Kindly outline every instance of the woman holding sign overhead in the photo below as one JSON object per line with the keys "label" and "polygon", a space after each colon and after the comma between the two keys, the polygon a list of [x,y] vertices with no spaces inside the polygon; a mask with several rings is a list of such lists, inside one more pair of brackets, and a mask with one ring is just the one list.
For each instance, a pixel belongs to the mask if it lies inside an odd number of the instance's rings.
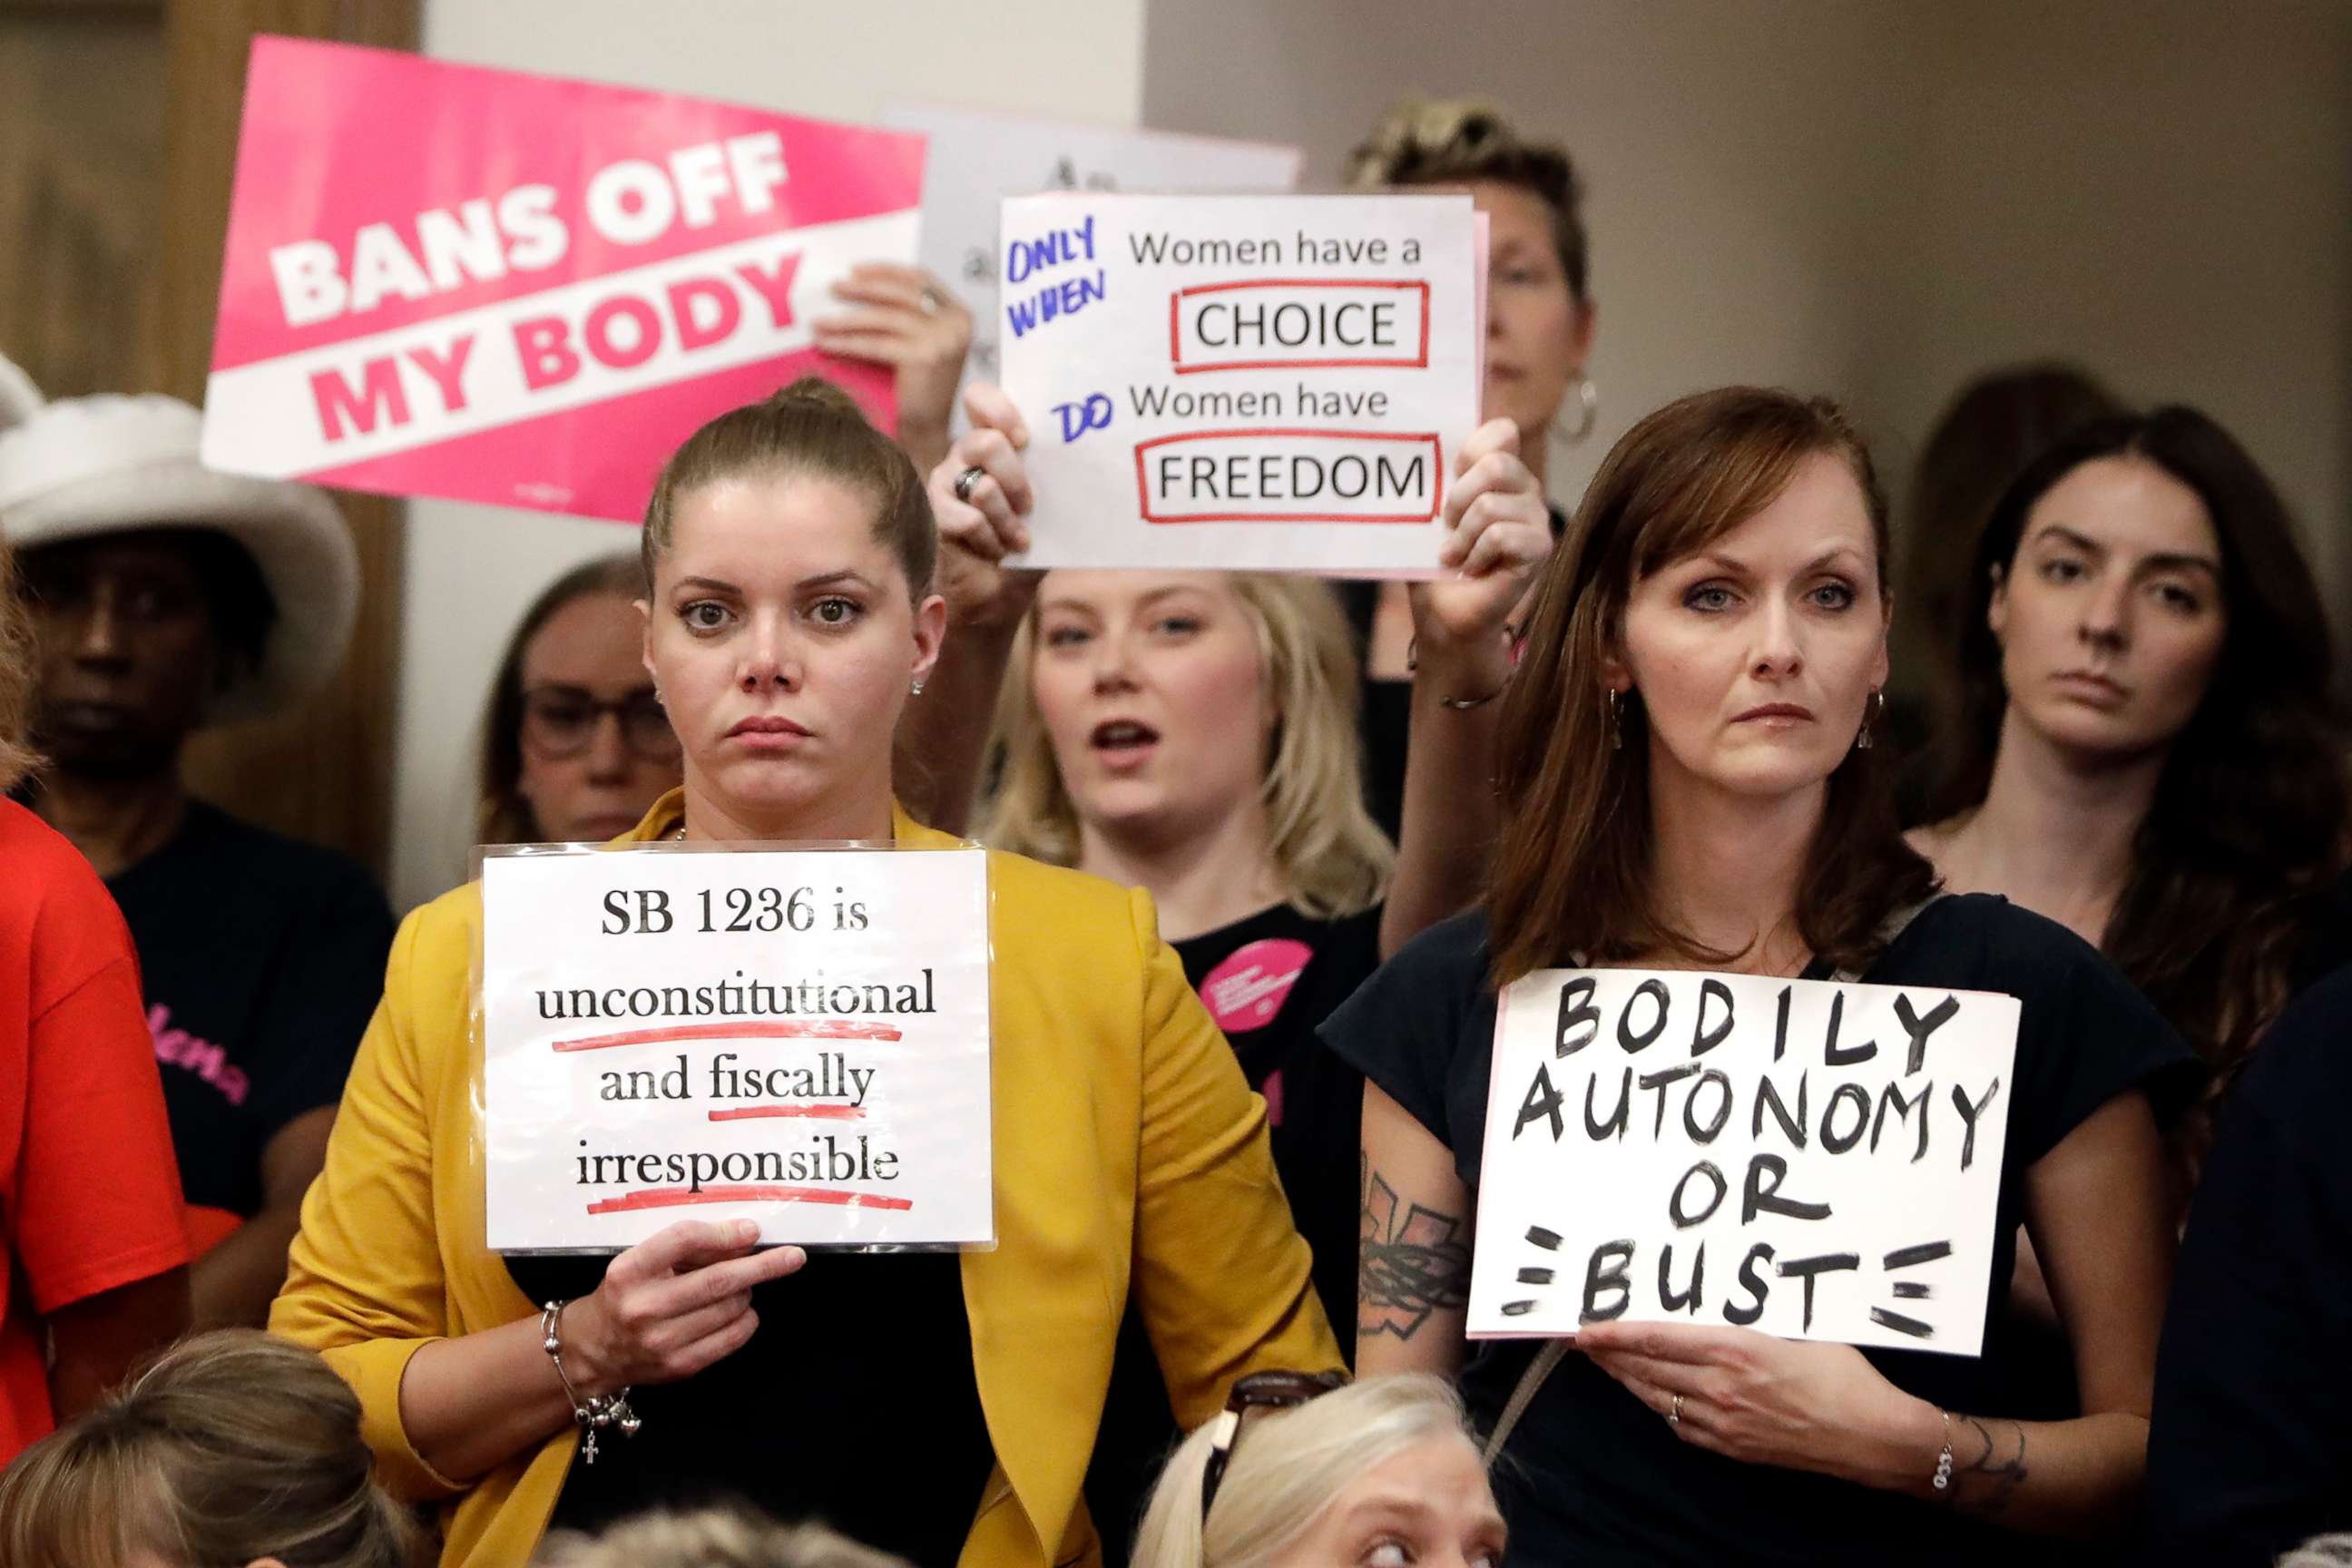
{"label": "woman holding sign overhead", "polygon": [[[1516,1549],[1534,1562],[1975,1563],[1994,1543],[1985,1524],[2052,1536],[2099,1533],[2127,1517],[2144,1465],[2154,1345],[2169,1252],[2150,1091],[2168,1088],[2186,1049],[2104,959],[2060,927],[1987,896],[1937,898],[1933,872],[1897,833],[1871,731],[1886,673],[1885,515],[1864,447],[1832,405],[1737,387],[1688,397],[1643,419],[1610,454],[1539,587],[1528,648],[1504,702],[1503,840],[1488,903],[1412,942],[1325,1025],[1324,1038],[1367,1074],[1358,1352],[1360,1370],[1456,1372],[1475,1416],[1507,1427],[1500,1481]],[[1884,1287],[1856,1272],[1792,1278],[1714,1258],[1700,1290],[1677,1260],[1669,1288],[1655,1293],[1658,1243],[1674,1236],[1664,1201],[1631,1260],[1595,1254],[1523,1272],[1532,1288],[1580,1292],[1589,1321],[1557,1365],[1525,1341],[1465,1341],[1499,989],[1539,971],[1584,966],[1693,970],[2010,994],[2020,1003],[1995,1223],[1975,1267],[2004,1282],[2020,1219],[2042,1253],[2078,1359],[2081,1418],[2041,1423],[2007,1419],[1995,1402],[2006,1342],[1997,1313],[1979,1354],[1879,1350],[1775,1338],[1750,1328],[1766,1300]],[[1811,1253],[1839,1194],[1817,1190],[1758,1204],[1757,1239]],[[1563,1136],[1605,1138],[1609,1097],[1588,1108],[1573,1058],[1563,1059]],[[1614,1182],[1559,1201],[1606,1205]],[[1834,1141],[1799,1108],[1796,1132]],[[1549,1110],[1528,1093],[1538,1139]],[[1498,1091],[1517,1116],[1525,1084]],[[1594,1052],[1631,1051],[1613,1031]]]}
{"label": "woman holding sign overhead", "polygon": [[[485,1248],[479,1067],[468,974],[482,918],[478,889],[459,889],[405,924],[272,1321],[276,1331],[318,1347],[358,1389],[379,1466],[404,1496],[442,1502],[449,1565],[522,1562],[549,1525],[587,1528],[646,1504],[732,1494],[786,1516],[817,1512],[865,1540],[925,1563],[1045,1565],[1098,1561],[1098,1543],[1078,1494],[1131,1282],[1182,1416],[1207,1420],[1234,1377],[1256,1368],[1332,1369],[1339,1362],[1268,1158],[1262,1112],[1155,926],[1150,900],[1098,880],[1000,854],[990,858],[994,1250],[809,1258],[800,1247],[753,1250],[754,1226],[681,1222],[611,1259],[501,1258]],[[686,783],[618,843],[893,840],[900,847],[950,847],[894,806],[891,723],[937,658],[945,616],[931,584],[935,527],[912,466],[835,390],[805,382],[706,426],[668,463],[646,516],[646,659],[682,742]]]}

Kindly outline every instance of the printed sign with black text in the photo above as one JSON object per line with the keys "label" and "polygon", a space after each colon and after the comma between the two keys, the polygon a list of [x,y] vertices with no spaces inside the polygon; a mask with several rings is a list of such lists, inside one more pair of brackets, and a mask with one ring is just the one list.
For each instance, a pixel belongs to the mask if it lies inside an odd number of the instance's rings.
{"label": "printed sign with black text", "polygon": [[982,850],[732,849],[663,845],[620,850],[542,847],[483,855],[483,933],[478,994],[483,1050],[488,1246],[499,1251],[619,1250],[683,1216],[757,1219],[764,1241],[814,1245],[973,1246],[993,1239],[987,867]]}

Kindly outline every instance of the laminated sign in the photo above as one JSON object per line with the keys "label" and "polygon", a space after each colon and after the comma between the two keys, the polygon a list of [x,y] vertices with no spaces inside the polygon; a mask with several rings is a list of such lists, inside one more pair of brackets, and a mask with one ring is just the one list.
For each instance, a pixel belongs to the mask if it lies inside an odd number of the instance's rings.
{"label": "laminated sign", "polygon": [[1485,230],[1466,195],[1167,197],[1075,194],[1006,200],[1003,208],[1000,321],[1004,386],[1032,429],[1025,457],[1038,498],[1024,566],[1287,570],[1344,575],[1435,575],[1445,528],[1441,516],[1456,449],[1479,423]]}
{"label": "laminated sign", "polygon": [[983,850],[732,850],[653,845],[627,850],[531,848],[486,851],[482,861],[483,936],[478,967],[488,1246],[498,1251],[618,1251],[681,1218],[754,1218],[768,1244],[940,1247],[985,1245],[993,1239],[987,868]]}
{"label": "laminated sign", "polygon": [[[1581,1322],[1613,1319],[1750,1327],[1779,1336],[1975,1356],[1982,1353],[2020,1005],[1996,994],[1678,972],[1552,970],[1518,980],[1500,998],[1479,1193],[1468,1323],[1472,1337],[1573,1335]],[[1373,1225],[1409,1226],[1412,1216],[1373,1215]]]}
{"label": "laminated sign", "polygon": [[895,419],[889,370],[815,353],[811,321],[838,305],[828,288],[859,261],[915,259],[923,145],[920,136],[835,125],[750,109],[345,46],[265,37],[254,44],[234,186],[201,455],[213,468],[394,494],[440,497],[636,521],[665,458],[704,421],[812,372],[839,382],[887,426]]}

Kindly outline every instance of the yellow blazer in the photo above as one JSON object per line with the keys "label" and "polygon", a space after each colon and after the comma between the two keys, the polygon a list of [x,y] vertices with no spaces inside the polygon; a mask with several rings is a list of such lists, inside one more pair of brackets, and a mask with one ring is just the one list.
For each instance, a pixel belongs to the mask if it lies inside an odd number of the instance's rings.
{"label": "yellow blazer", "polygon": [[[991,852],[996,1249],[961,1258],[978,1390],[997,1460],[960,1557],[963,1568],[1043,1568],[1099,1562],[1100,1543],[1079,1498],[1130,1285],[1148,1325],[1179,1419],[1189,1428],[1214,1415],[1232,1380],[1249,1370],[1339,1368],[1340,1352],[1309,1286],[1309,1249],[1296,1232],[1271,1162],[1263,1108],[1157,929],[1149,896],[1097,879]],[[478,888],[467,886],[413,912],[399,930],[381,1004],[359,1049],[320,1176],[310,1191],[271,1330],[318,1350],[357,1391],[381,1479],[404,1500],[441,1502],[446,1568],[518,1568],[536,1549],[570,1468],[578,1435],[569,1430],[468,1484],[437,1474],[407,1440],[398,1394],[407,1359],[425,1343],[537,1315],[485,1242],[478,1054],[470,1031],[470,965],[480,916]],[[673,792],[622,843],[656,838],[677,825],[683,808]],[[956,842],[893,810],[898,842],[932,847]]]}

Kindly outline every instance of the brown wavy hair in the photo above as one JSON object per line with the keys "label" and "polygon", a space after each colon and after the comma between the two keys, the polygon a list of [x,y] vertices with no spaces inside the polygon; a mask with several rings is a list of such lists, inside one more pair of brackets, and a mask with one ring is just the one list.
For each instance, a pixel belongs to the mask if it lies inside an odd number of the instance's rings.
{"label": "brown wavy hair", "polygon": [[[1624,612],[1635,583],[1726,534],[1774,501],[1810,458],[1827,454],[1846,465],[1865,495],[1882,583],[1888,554],[1887,508],[1865,444],[1835,403],[1777,390],[1736,386],[1688,395],[1643,418],[1609,452],[1539,583],[1526,647],[1503,702],[1498,778],[1502,821],[1488,904],[1494,980],[1498,986],[1575,955],[1603,963],[1660,950],[1714,965],[1738,956],[1708,949],[1668,920],[1654,900],[1647,733],[1634,696],[1623,703],[1623,747],[1612,748],[1602,671],[1622,643]],[[1926,898],[1935,886],[1933,868],[1902,839],[1881,747],[1852,750],[1827,780],[1827,802],[1799,885],[1795,919],[1810,950],[1838,967],[1866,967],[1891,912]]]}
{"label": "brown wavy hair", "polygon": [[544,837],[530,804],[518,788],[522,767],[521,741],[524,710],[522,679],[525,653],[532,639],[562,610],[582,599],[610,595],[635,600],[646,592],[640,557],[621,554],[597,558],[570,570],[552,583],[530,606],[510,637],[494,679],[484,722],[477,822],[477,842],[487,845],[532,843]]}
{"label": "brown wavy hair", "polygon": [[2064,477],[2087,461],[2126,457],[2152,464],[2200,497],[2220,541],[2227,632],[2206,692],[2168,752],[2151,805],[2134,838],[2132,872],[2110,918],[2100,946],[2216,1070],[2205,1107],[2184,1125],[2179,1141],[2192,1170],[2210,1140],[2210,1107],[2243,1064],[2298,981],[2307,936],[2326,921],[2341,862],[2347,818],[2346,726],[2333,682],[2334,665],[2326,612],[2283,499],[2250,455],[2213,419],[2179,405],[2093,422],[2057,443],[2021,473],[1992,511],[1975,555],[1962,630],[1962,709],[1941,755],[1933,817],[1939,821],[1981,805],[1990,786],[2008,704],[2000,647],[1987,623],[1995,574],[2011,571],[2032,507]]}
{"label": "brown wavy hair", "polygon": [[349,1386],[314,1352],[255,1330],[226,1330],[184,1340],[97,1408],[25,1450],[0,1477],[0,1561],[14,1568],[122,1568],[142,1553],[173,1564],[239,1564],[272,1557],[293,1568],[421,1568],[423,1536],[406,1510],[373,1480],[373,1455],[361,1436],[361,1405]]}
{"label": "brown wavy hair", "polygon": [[35,682],[35,658],[27,612],[16,579],[13,558],[5,542],[0,542],[0,795],[5,795],[21,782],[37,765],[39,759],[27,742]]}

